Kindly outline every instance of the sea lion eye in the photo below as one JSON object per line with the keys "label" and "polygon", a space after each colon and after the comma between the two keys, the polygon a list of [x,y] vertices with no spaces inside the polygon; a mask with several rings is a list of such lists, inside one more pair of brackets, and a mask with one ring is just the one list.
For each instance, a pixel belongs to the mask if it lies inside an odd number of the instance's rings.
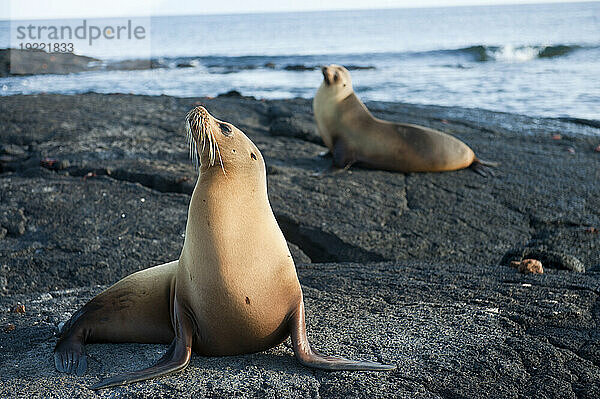
{"label": "sea lion eye", "polygon": [[221,130],[222,133],[226,136],[230,136],[232,131],[231,127],[223,123],[220,123],[219,126]]}

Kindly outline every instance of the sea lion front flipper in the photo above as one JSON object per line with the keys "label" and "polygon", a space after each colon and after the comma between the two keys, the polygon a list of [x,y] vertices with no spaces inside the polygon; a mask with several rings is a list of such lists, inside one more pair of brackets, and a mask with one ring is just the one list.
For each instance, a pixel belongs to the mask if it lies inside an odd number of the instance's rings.
{"label": "sea lion front flipper", "polygon": [[90,387],[93,390],[127,384],[161,376],[184,369],[189,363],[191,356],[193,333],[193,324],[189,318],[185,313],[175,298],[173,316],[176,334],[167,352],[159,359],[157,363],[148,368],[111,377],[103,380]]}
{"label": "sea lion front flipper", "polygon": [[343,140],[337,139],[334,144],[331,153],[333,157],[333,165],[337,168],[341,169],[344,171],[349,169],[356,161],[353,153],[344,142]]}
{"label": "sea lion front flipper", "polygon": [[322,355],[311,347],[307,337],[305,319],[304,304],[302,300],[295,311],[290,321],[290,331],[293,349],[296,357],[301,364],[307,367],[328,370],[352,370],[375,371],[385,371],[397,369],[395,365],[388,365],[376,362],[366,361],[354,361],[342,357]]}

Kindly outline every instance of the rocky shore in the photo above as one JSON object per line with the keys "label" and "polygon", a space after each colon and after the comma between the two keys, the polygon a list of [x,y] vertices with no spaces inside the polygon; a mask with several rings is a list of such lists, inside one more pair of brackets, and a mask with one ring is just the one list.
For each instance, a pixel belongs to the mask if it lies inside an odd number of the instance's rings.
{"label": "rocky shore", "polygon": [[57,52],[49,53],[42,50],[32,50],[8,49],[0,49],[0,77],[31,75],[57,74],[61,75],[66,74],[104,70],[113,71],[119,70],[123,71],[142,70],[168,67],[155,60],[145,59],[139,59],[107,62],[94,58],[66,52],[65,53]]}
{"label": "rocky shore", "polygon": [[[310,100],[261,101],[232,94],[211,99],[88,94],[71,96],[51,95],[0,97],[0,397],[380,397],[433,398],[600,397],[600,151],[600,129],[574,120],[547,119],[470,109],[373,102],[367,104],[377,117],[429,126],[460,137],[483,159],[502,163],[488,179],[468,170],[435,174],[404,174],[355,168],[343,173],[314,176],[332,161],[317,155],[324,149],[313,122]],[[390,373],[319,372],[301,367],[284,344],[266,353],[223,358],[194,357],[184,372],[143,383],[97,392],[86,388],[101,376],[148,365],[167,348],[159,345],[90,345],[89,372],[83,377],[65,376],[54,371],[52,356],[56,326],[105,286],[134,271],[177,258],[182,247],[189,197],[197,177],[190,163],[182,125],[187,110],[201,103],[216,117],[234,123],[254,141],[266,159],[270,202],[294,256],[306,299],[309,335],[319,349],[331,353],[395,363],[399,369]],[[545,274],[521,274],[509,264],[526,257],[541,260]]]}

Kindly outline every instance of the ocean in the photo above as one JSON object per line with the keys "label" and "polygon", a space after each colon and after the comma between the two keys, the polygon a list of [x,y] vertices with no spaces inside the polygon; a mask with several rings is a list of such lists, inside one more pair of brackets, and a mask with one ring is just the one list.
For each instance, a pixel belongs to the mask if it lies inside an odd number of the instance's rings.
{"label": "ocean", "polygon": [[[91,46],[82,54],[100,58],[106,67],[123,59],[151,58],[163,68],[149,70],[123,71],[102,70],[65,75],[42,75],[0,78],[0,95],[44,93],[126,93],[180,96],[213,96],[232,90],[257,98],[276,99],[299,97],[312,98],[322,79],[319,65],[335,63],[347,66],[351,71],[355,91],[361,99],[480,108],[537,116],[582,118],[600,120],[600,2],[553,4],[287,13],[158,17],[150,18],[150,49],[140,49],[133,46],[113,54],[107,46]],[[11,24],[0,20],[0,48],[9,48]],[[56,25],[66,21],[45,21]]]}

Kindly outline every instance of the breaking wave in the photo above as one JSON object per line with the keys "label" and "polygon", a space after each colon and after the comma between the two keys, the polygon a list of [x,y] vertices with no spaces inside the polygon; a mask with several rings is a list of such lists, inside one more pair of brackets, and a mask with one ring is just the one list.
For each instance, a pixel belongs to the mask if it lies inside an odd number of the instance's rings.
{"label": "breaking wave", "polygon": [[209,56],[187,57],[165,57],[152,60],[152,68],[201,68],[211,73],[232,73],[250,70],[275,70],[301,72],[318,70],[321,65],[335,63],[343,65],[350,70],[368,70],[377,69],[379,65],[385,65],[392,61],[425,58],[444,60],[454,59],[460,62],[524,62],[536,59],[546,59],[567,56],[581,50],[598,50],[600,46],[590,46],[557,44],[559,45],[531,45],[523,46],[505,45],[501,46],[483,45],[476,45],[462,48],[425,51],[408,52],[361,54],[299,55],[259,56]]}
{"label": "breaking wave", "polygon": [[509,61],[507,62],[529,61],[534,59],[562,57],[584,49],[596,49],[600,47],[596,46],[591,46],[567,45],[560,44],[556,45],[520,46],[509,45],[499,46],[493,46],[479,45],[451,50],[443,50],[431,53],[452,54],[458,54],[470,56],[472,60],[477,62],[496,61]]}

